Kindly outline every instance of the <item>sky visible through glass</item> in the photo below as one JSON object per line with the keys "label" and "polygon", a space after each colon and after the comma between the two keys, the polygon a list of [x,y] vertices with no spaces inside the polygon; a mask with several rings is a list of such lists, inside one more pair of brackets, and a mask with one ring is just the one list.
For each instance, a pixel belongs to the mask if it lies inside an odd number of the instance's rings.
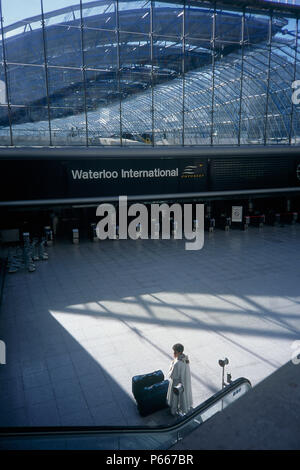
{"label": "sky visible through glass", "polygon": [[[4,26],[7,26],[23,19],[32,17],[41,13],[40,0],[0,0],[2,4],[2,15],[4,19]],[[53,11],[65,7],[73,5],[79,4],[79,1],[73,0],[44,0],[43,3],[44,12]],[[292,4],[300,6],[300,0],[263,0],[267,2],[272,1],[272,2]],[[83,5],[89,2],[84,0]]]}
{"label": "sky visible through glass", "polygon": [[[40,0],[1,0],[2,8],[2,15],[4,19],[4,24],[5,26],[9,25],[26,18],[41,14],[41,4]],[[79,4],[79,1],[73,0],[47,0],[43,2],[44,8],[44,12],[54,11],[68,6]]]}

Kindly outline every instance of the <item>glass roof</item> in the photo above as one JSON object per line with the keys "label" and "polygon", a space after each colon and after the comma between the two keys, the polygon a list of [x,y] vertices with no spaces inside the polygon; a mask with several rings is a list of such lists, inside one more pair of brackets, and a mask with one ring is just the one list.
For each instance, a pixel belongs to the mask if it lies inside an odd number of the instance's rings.
{"label": "glass roof", "polygon": [[299,136],[299,111],[292,101],[292,84],[299,72],[299,33],[298,20],[290,15],[277,14],[273,16],[248,9],[244,11],[223,9],[199,2],[187,3],[144,1],[116,1],[32,0],[24,20],[24,3],[17,0],[1,0],[2,22],[0,80],[0,145],[134,145],[138,144],[173,145],[229,144],[279,142],[296,143]]}

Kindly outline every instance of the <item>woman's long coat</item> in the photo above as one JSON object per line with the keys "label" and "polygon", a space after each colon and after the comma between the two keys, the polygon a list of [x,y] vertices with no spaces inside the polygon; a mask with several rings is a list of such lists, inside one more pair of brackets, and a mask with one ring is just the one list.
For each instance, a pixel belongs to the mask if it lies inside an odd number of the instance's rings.
{"label": "woman's long coat", "polygon": [[[186,414],[192,407],[192,400],[191,377],[190,368],[188,356],[182,354],[172,361],[168,374],[169,381],[169,385],[167,395],[167,402],[170,407],[170,412],[174,415],[178,412]],[[176,395],[172,388],[180,383],[183,385],[184,389],[183,393]]]}

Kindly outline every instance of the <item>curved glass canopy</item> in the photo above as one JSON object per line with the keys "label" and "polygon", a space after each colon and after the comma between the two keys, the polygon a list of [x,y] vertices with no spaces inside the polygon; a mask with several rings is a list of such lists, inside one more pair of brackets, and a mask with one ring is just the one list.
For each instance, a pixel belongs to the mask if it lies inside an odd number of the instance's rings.
{"label": "curved glass canopy", "polygon": [[25,8],[23,0],[1,0],[0,89],[0,146],[43,145],[229,145],[280,143],[295,144],[300,142],[300,106],[292,102],[293,83],[300,75],[300,22],[292,14],[244,9],[222,9],[208,2],[174,2],[138,1],[32,0]]}

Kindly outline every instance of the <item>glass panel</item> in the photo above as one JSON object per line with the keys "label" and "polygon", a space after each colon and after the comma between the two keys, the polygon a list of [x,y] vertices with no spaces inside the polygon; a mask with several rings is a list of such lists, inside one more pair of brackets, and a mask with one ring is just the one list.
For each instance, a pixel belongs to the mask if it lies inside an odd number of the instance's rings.
{"label": "glass panel", "polygon": [[[40,0],[31,0],[26,2],[23,0],[2,0],[1,4],[2,8],[3,24],[5,28],[16,23],[15,27],[24,29],[25,27],[30,25],[30,21],[25,19],[41,15],[41,4]],[[11,32],[10,36],[14,35],[14,28],[11,28]]]}
{"label": "glass panel", "polygon": [[120,145],[120,100],[119,87],[116,72],[90,71],[86,71],[87,91],[87,104],[88,110],[87,114],[88,126],[89,145]]}
{"label": "glass panel", "polygon": [[174,3],[154,2],[153,15],[153,32],[159,35],[170,36],[181,38],[183,31],[183,10],[184,8],[182,4],[178,3]]}
{"label": "glass panel", "polygon": [[86,75],[86,93],[87,105],[90,110],[95,109],[102,107],[119,100],[118,84],[116,74],[115,72],[97,71],[87,71],[85,75]]}
{"label": "glass panel", "polygon": [[143,0],[144,1],[119,2],[119,26],[120,30],[125,31],[144,33],[150,32],[151,12],[150,13],[151,2]]}
{"label": "glass panel", "polygon": [[56,42],[56,37],[54,36],[50,37],[47,33],[46,39],[47,55],[48,65],[52,65],[66,67],[72,67],[81,68],[82,66],[81,36],[80,30],[71,29],[67,34],[63,33],[61,37],[59,49],[59,53],[57,53],[57,49],[58,45]]}
{"label": "glass panel", "polygon": [[[60,7],[67,7],[65,12],[58,16],[50,16],[50,12],[55,8],[52,0],[44,0],[45,28],[46,49],[47,53],[47,60],[49,65],[82,67],[82,49],[81,44],[80,17],[79,19],[74,16],[74,12],[76,7],[76,3],[75,1],[74,10],[69,8],[70,2],[62,1]],[[77,9],[76,11],[80,16],[80,11]],[[79,2],[77,2],[77,8],[79,7]]]}
{"label": "glass panel", "polygon": [[78,107],[74,108],[67,107],[63,108],[56,108],[52,107],[50,111],[51,121],[51,131],[52,145],[66,146],[71,145],[86,145],[86,127],[85,114],[83,108]]}
{"label": "glass panel", "polygon": [[185,125],[185,134],[184,139],[185,145],[206,145],[210,144],[212,113],[212,55],[207,42],[193,39],[193,44],[185,47],[186,56],[185,61],[185,67],[186,71],[196,65],[195,70],[185,73],[185,101],[184,105],[185,111],[185,115],[184,119]]}
{"label": "glass panel", "polygon": [[249,78],[254,78],[263,80],[267,78],[268,74],[268,70],[269,52],[268,48],[263,48],[253,47],[246,45],[248,46],[244,46],[244,71]]}
{"label": "glass panel", "polygon": [[274,37],[273,35],[272,44],[272,54],[273,50],[277,55],[282,55],[289,63],[294,63],[295,53],[295,49],[297,29],[297,23],[296,19],[288,18],[282,19],[286,21],[286,26],[282,32],[278,32]]}
{"label": "glass panel", "polygon": [[[155,143],[157,145],[182,145],[183,119],[182,115],[183,111],[183,78],[177,78],[169,83],[161,85],[156,85],[154,89],[154,121]],[[155,82],[159,82],[160,78],[159,76],[155,76]]]}
{"label": "glass panel", "polygon": [[268,75],[268,65],[269,53],[268,49],[263,49],[246,45],[244,49],[243,87],[242,99],[241,132],[241,143],[250,144],[264,143],[265,124],[265,120],[267,100],[266,98],[268,85],[267,81]]}
{"label": "glass panel", "polygon": [[[153,92],[154,110],[154,129],[155,137],[154,141],[156,145],[182,145],[183,121],[183,90],[182,67],[183,46],[180,38],[160,36],[155,35],[153,39],[153,55],[154,77],[153,82],[154,88]],[[178,16],[180,21],[182,16]]]}
{"label": "glass panel", "polygon": [[[298,106],[294,106],[293,117],[292,126],[291,143],[294,144],[299,144],[300,142],[300,104],[296,105]],[[300,96],[300,87],[297,89],[299,89],[298,96]]]}
{"label": "glass panel", "polygon": [[193,38],[188,38],[185,44],[185,58],[184,62],[185,72],[188,72],[189,70],[198,69],[201,67],[208,66],[206,65],[211,64],[211,58],[212,56],[210,46],[206,41],[199,41]]}
{"label": "glass panel", "polygon": [[122,112],[122,140],[123,145],[135,145],[139,142],[142,146],[145,141],[152,140],[152,119],[151,108],[152,102],[151,93],[145,92],[151,85],[151,64],[150,41],[149,35],[125,33],[120,33],[120,63],[121,67],[120,80],[120,89],[122,100],[121,110]]}
{"label": "glass panel", "polygon": [[[152,102],[152,95],[149,91],[147,92],[136,95],[131,98],[122,101],[121,109],[122,113],[122,140],[123,145],[146,145],[152,143],[152,114],[151,110]],[[150,82],[150,75],[147,80]]]}
{"label": "glass panel", "polygon": [[[291,140],[291,144],[300,144],[300,101],[299,103],[300,97],[300,83],[291,91],[295,93],[293,97],[297,100],[293,107],[292,129]],[[297,37],[298,35],[296,54],[296,72],[295,76],[296,80],[300,78],[300,22],[298,19],[298,32]]]}
{"label": "glass panel", "polygon": [[46,30],[46,48],[48,65],[53,65],[67,67],[67,66],[81,68],[82,66],[81,33],[79,28],[71,28],[70,29]]}
{"label": "glass panel", "polygon": [[[13,2],[9,1],[2,1],[2,9],[5,45],[6,61],[11,62],[30,64],[43,64],[44,60],[43,37],[41,25],[41,17],[40,0],[33,0],[27,8],[24,1],[17,0]],[[35,19],[23,19],[29,17],[35,17]]]}
{"label": "glass panel", "polygon": [[8,104],[6,103],[8,102],[7,95],[7,90],[5,78],[5,72],[3,64],[3,63],[4,62],[0,63],[0,105]]}
{"label": "glass panel", "polygon": [[[150,43],[150,39],[148,35],[134,34],[120,33],[120,64],[122,69],[130,69],[132,72],[133,81],[138,76],[142,77],[146,67],[147,74],[149,73],[151,61]],[[148,77],[146,81],[148,84]],[[143,82],[146,80],[142,80]]]}
{"label": "glass panel", "polygon": [[8,87],[10,103],[14,105],[47,105],[47,98],[45,76],[45,72],[44,67],[40,66],[20,65],[7,65]]}
{"label": "glass panel", "polygon": [[185,135],[184,137],[185,145],[210,145],[212,110],[212,76],[211,71],[204,72],[196,71],[188,74],[185,79],[185,116],[184,120],[185,124]]}
{"label": "glass panel", "polygon": [[214,88],[213,119],[213,130],[212,135],[214,144],[223,145],[234,145],[238,144],[239,124],[240,98],[241,82],[241,56],[237,53],[232,53],[228,56],[219,54],[215,64]]}
{"label": "glass panel", "polygon": [[225,43],[235,43],[239,44],[242,38],[242,14],[238,12],[232,12],[225,10],[216,10],[215,38],[217,47]]}
{"label": "glass panel", "polygon": [[84,59],[86,67],[104,70],[109,70],[117,67],[117,35],[115,31],[111,31],[90,29],[83,29]]}
{"label": "glass panel", "polygon": [[260,144],[264,143],[265,116],[266,108],[266,103],[267,81],[262,79],[256,80],[248,77],[246,73],[244,73],[242,101],[241,126],[241,143],[246,144]]}
{"label": "glass panel", "polygon": [[7,106],[0,106],[0,145],[11,145],[10,133],[9,124],[8,110]]}
{"label": "glass panel", "polygon": [[116,1],[104,1],[100,3],[91,5],[91,0],[82,0],[82,8],[83,26],[90,28],[103,29],[107,29],[114,30],[117,24],[116,17]]}
{"label": "glass panel", "polygon": [[267,137],[267,142],[272,143],[276,142],[287,143],[289,142],[292,106],[291,95],[291,84],[293,80],[294,66],[287,61],[280,64],[284,57],[279,57],[279,63],[272,53],[269,93],[268,112]]}
{"label": "glass panel", "polygon": [[189,41],[190,36],[191,37],[204,40],[207,40],[206,47],[210,47],[210,41],[212,37],[212,32],[213,18],[214,8],[202,8],[201,4],[201,8],[190,5],[186,5],[185,10],[185,34]]}
{"label": "glass panel", "polygon": [[107,106],[103,105],[95,110],[89,109],[87,115],[88,121],[88,125],[89,145],[108,145],[106,146],[115,145],[120,145],[120,103],[114,100],[114,103]]}
{"label": "glass panel", "polygon": [[16,106],[11,106],[11,116],[13,139],[13,145],[20,145],[31,146],[37,145],[48,146],[50,142],[49,134],[48,115],[48,111],[47,107],[27,106],[20,107]]}
{"label": "glass panel", "polygon": [[50,105],[54,106],[83,109],[84,104],[83,79],[83,75],[81,71],[73,69],[68,69],[52,67],[48,67],[48,84]]}
{"label": "glass panel", "polygon": [[[266,44],[269,39],[269,27],[270,17],[266,15],[256,14],[252,12],[247,12],[245,15],[245,25],[244,40],[246,44],[256,44],[261,43]],[[278,29],[274,23],[272,32],[275,33]]]}
{"label": "glass panel", "polygon": [[275,22],[280,21],[285,23],[287,27],[283,33],[278,31],[272,40],[270,63],[270,77],[268,107],[267,134],[266,136],[268,145],[277,143],[288,144],[291,130],[291,114],[292,110],[291,91],[291,83],[293,82],[294,72],[295,49],[296,39],[296,20],[280,17],[276,17]]}
{"label": "glass panel", "polygon": [[27,28],[27,30],[20,35],[14,36],[10,36],[9,32],[4,34],[5,42],[4,41],[5,47],[6,58],[7,62],[15,63],[28,64],[44,64],[45,59],[44,58],[43,35],[41,25],[40,21],[30,25],[32,26],[39,26],[31,30]]}
{"label": "glass panel", "polygon": [[179,39],[175,39],[171,37],[154,36],[153,41],[153,64],[155,68],[160,68],[156,72],[157,77],[159,77],[163,80],[174,78],[182,73],[182,58],[183,50],[182,41]]}
{"label": "glass panel", "polygon": [[[300,101],[299,103],[300,95],[300,86],[299,84],[291,91],[294,93],[293,97],[296,101],[293,105],[292,131],[291,138],[291,143],[296,144],[300,144]],[[299,39],[300,31],[300,22],[298,19],[298,36],[296,56],[296,81],[300,76],[300,37]]]}
{"label": "glass panel", "polygon": [[45,21],[46,26],[55,25],[68,25],[68,26],[80,24],[80,0],[43,0],[43,9]]}
{"label": "glass panel", "polygon": [[[291,115],[287,112],[280,114],[272,109],[271,105],[268,113],[267,128],[267,144],[289,144],[289,137],[291,121]],[[272,100],[272,97],[268,98]]]}

